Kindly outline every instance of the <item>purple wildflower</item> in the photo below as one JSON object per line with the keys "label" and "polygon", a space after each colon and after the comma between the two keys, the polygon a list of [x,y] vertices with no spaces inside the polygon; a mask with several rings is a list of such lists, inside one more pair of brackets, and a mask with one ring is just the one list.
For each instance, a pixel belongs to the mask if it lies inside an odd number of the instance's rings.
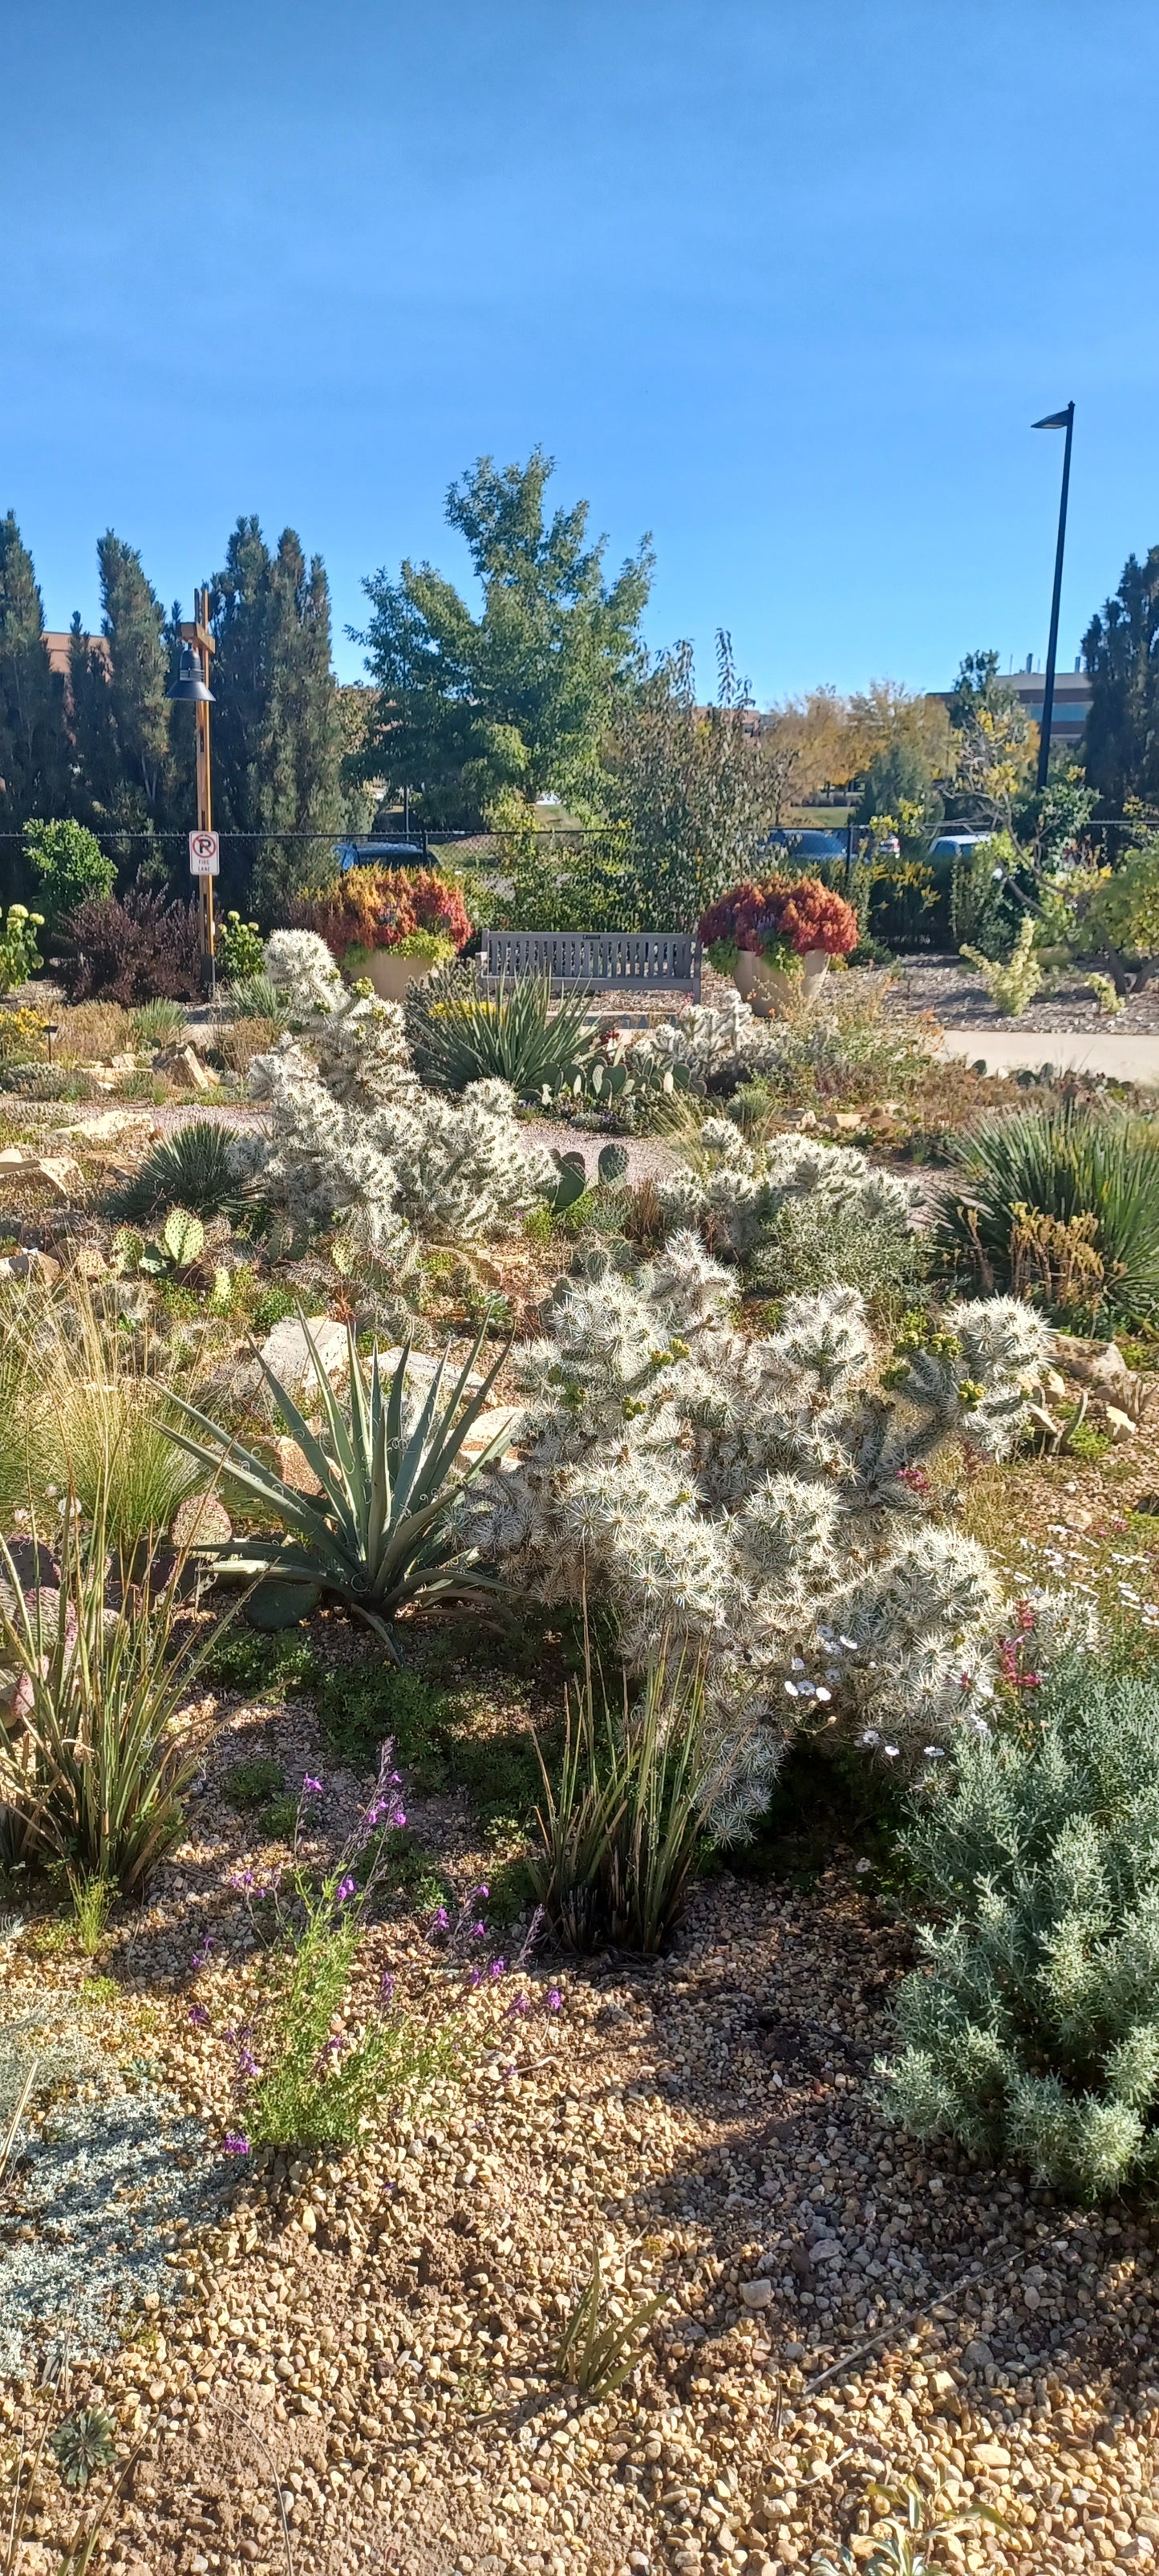
{"label": "purple wildflower", "polygon": [[446,1907],[440,1904],[435,1911],[430,1928],[432,1933],[449,1929],[449,1919]]}
{"label": "purple wildflower", "polygon": [[395,1989],[395,1980],[393,1974],[388,1970],[383,1973],[380,1984],[379,1993],[379,2005],[384,2008],[389,2006],[393,2001]]}
{"label": "purple wildflower", "polygon": [[259,2064],[249,2047],[243,2042],[238,2042],[237,2067],[239,2077],[246,2081],[253,2080],[260,2072]]}
{"label": "purple wildflower", "polygon": [[511,1999],[506,2009],[509,2014],[525,2015],[528,2009],[527,1998],[521,1991]]}
{"label": "purple wildflower", "polygon": [[500,1979],[505,1973],[505,1962],[501,1957],[491,1962],[490,1973],[492,1979]]}
{"label": "purple wildflower", "polygon": [[480,1919],[471,1926],[471,1939],[480,1939],[486,1937],[486,1924]]}
{"label": "purple wildflower", "polygon": [[195,2028],[208,2028],[210,2016],[206,2008],[201,2003],[193,2003],[189,2008],[189,2021]]}
{"label": "purple wildflower", "polygon": [[214,1944],[214,1938],[211,1932],[207,1932],[203,1935],[201,1946],[192,1955],[190,1964],[193,1969],[197,1969],[205,1965]]}
{"label": "purple wildflower", "polygon": [[473,1967],[469,1973],[469,1985],[472,1990],[477,1990],[482,1982],[483,1972],[479,1967]]}
{"label": "purple wildflower", "polygon": [[562,1995],[558,1987],[553,1986],[548,1992],[546,2000],[548,2009],[553,2012],[558,2012],[562,2006]]}
{"label": "purple wildflower", "polygon": [[318,1778],[305,1774],[302,1784],[302,1796],[320,1797],[324,1794],[322,1781]]}
{"label": "purple wildflower", "polygon": [[345,1904],[356,1892],[356,1881],[353,1875],[348,1874],[341,1880],[336,1891],[335,1901],[339,1904]]}
{"label": "purple wildflower", "polygon": [[246,2156],[251,2152],[250,2140],[244,2132],[231,2132],[226,2133],[223,2142],[223,2152],[229,2155]]}

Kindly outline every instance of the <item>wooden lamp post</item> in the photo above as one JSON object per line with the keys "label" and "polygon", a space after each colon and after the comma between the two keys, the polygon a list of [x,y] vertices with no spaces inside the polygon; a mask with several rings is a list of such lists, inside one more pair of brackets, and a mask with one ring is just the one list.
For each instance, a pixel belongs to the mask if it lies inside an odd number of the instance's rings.
{"label": "wooden lamp post", "polygon": [[218,867],[217,835],[213,831],[210,744],[210,708],[214,698],[209,686],[210,659],[216,647],[209,626],[209,592],[204,587],[195,592],[195,621],[181,623],[179,631],[182,641],[179,675],[168,692],[171,701],[193,703],[195,724],[197,829],[190,837],[190,866],[199,883],[202,972],[203,985],[212,993],[215,981],[215,937],[213,883]]}

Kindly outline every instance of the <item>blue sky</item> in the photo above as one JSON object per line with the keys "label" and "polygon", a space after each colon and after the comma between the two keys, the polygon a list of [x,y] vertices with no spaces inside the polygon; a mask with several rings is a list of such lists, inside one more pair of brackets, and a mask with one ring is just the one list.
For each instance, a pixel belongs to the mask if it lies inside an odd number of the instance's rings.
{"label": "blue sky", "polygon": [[0,508],[14,506],[39,568],[49,625],[97,616],[94,540],[108,524],[137,546],[167,602],[216,567],[237,513],[256,509],[271,538],[288,522],[328,563],[341,670],[356,676],[361,575],[408,552],[461,573],[461,548],[440,518],[446,483],[482,451],[505,463],[541,441],[558,459],[558,498],[586,495],[615,562],[649,529],[659,558],[648,629],[654,644],[691,635],[707,682],[715,627],[726,625],[760,702],[826,679],[846,689],[884,673],[915,686],[947,685],[964,649],[992,643],[1006,660],[1044,651],[1062,441],[1028,425],[1073,396],[1078,408],[1060,651],[1067,661],[1130,551],[1159,540],[1154,142],[1159,26],[1154,0],[590,0],[208,0],[158,10],[154,0],[55,0],[51,12],[8,1],[0,19],[5,148],[0,173]]}

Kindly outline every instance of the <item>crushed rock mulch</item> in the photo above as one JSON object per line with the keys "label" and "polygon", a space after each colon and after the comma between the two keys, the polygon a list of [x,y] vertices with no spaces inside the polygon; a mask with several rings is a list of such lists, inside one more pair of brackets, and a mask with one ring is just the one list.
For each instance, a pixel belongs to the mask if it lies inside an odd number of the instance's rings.
{"label": "crushed rock mulch", "polygon": [[[960,2502],[993,2501],[1012,2528],[949,2545],[957,2564],[1048,2570],[1148,2564],[1159,2545],[1154,2496],[1159,2390],[1155,2219],[1137,2208],[1076,2212],[1009,2171],[985,2172],[951,2149],[924,2151],[882,2123],[871,2088],[893,1986],[911,1961],[906,1933],[877,1910],[849,1851],[811,1892],[727,1876],[701,1886],[670,1958],[536,1962],[515,1980],[528,2009],[513,2012],[510,1976],[457,2003],[466,2041],[461,2072],[356,2154],[257,2157],[242,2166],[217,2230],[185,2238],[168,2301],[147,2292],[120,2342],[69,2362],[68,2399],[115,2415],[122,2459],[139,2443],[104,2561],[122,2576],[272,2576],[286,2566],[282,2511],[298,2576],[388,2570],[407,2576],[735,2571],[768,2576],[843,2538],[860,2560],[874,2547],[868,2483],[912,2474]],[[206,1709],[207,1775],[183,1845],[111,1949],[131,2048],[145,2015],[163,2082],[201,2119],[209,2159],[232,2116],[224,2052],[188,2015],[194,1990],[218,2029],[253,1996],[254,1934],[230,1875],[259,1854],[213,1787],[222,1766],[262,1738],[291,1767],[319,1760],[308,1705]],[[553,2357],[596,2248],[608,2292],[629,2309],[664,2291],[639,2370],[601,2404],[562,2384]],[[464,1986],[398,1899],[367,1937],[367,1977],[389,1965],[409,2006],[440,2011]],[[464,1894],[478,1868],[462,1803],[450,1798],[409,1813]],[[6,2012],[49,1977],[74,1986],[82,1970],[36,1949],[34,1931],[0,1950]],[[67,2506],[49,2472],[21,2576],[48,2576]],[[9,2428],[34,2409],[35,2359],[0,2398]],[[325,1829],[338,1841],[363,1784],[337,1774]],[[190,1967],[208,1922],[216,1935],[209,1965]]]}

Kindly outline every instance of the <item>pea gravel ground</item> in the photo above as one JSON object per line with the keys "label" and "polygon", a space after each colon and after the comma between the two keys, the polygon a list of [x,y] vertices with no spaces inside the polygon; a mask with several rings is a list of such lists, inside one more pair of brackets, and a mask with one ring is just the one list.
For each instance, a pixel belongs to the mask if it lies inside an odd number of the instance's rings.
{"label": "pea gravel ground", "polygon": [[[276,2489],[299,2576],[392,2570],[404,2576],[566,2575],[794,2568],[840,2537],[863,2559],[873,2547],[868,2483],[910,2473],[956,2499],[996,2502],[1013,2529],[949,2545],[956,2564],[1042,2570],[1147,2565],[1159,2546],[1154,2490],[1159,2414],[1155,2221],[1127,2206],[1092,2217],[948,2152],[923,2153],[880,2121],[870,2075],[907,1945],[849,1850],[810,1893],[726,1876],[699,1889],[677,1951],[663,1962],[539,1963],[459,2004],[470,2053],[461,2075],[360,2154],[243,2165],[221,2224],[173,2257],[172,2302],[145,2292],[125,2340],[71,2364],[68,2397],[114,2414],[123,2458],[141,2442],[103,2561],[126,2576],[270,2576],[286,2566]],[[149,1906],[114,1926],[109,1957],[129,2051],[146,2044],[163,2080],[202,2124],[208,2161],[233,2117],[223,2049],[188,2019],[193,1991],[216,2029],[244,2018],[256,1974],[253,1932],[230,1875],[269,1860],[217,1794],[222,1771],[242,1753],[274,1752],[290,1775],[321,1760],[310,1709],[227,1701],[198,1710],[206,1763],[187,1842],[157,1877]],[[552,2355],[594,2248],[621,2304],[666,2292],[637,2375],[602,2405],[560,2386]],[[442,2010],[457,1982],[397,1899],[369,1939],[368,1980],[390,1967],[416,2009]],[[457,1800],[410,1801],[411,1825],[465,1892],[482,1867]],[[53,1979],[74,1990],[84,1967],[40,1946],[35,1926],[0,1950],[8,2014]],[[65,2501],[48,2472],[21,2576],[52,2576]],[[317,1857],[344,1832],[363,1783],[331,1773]],[[34,2357],[0,2397],[9,2428],[36,2405]],[[207,1929],[215,1936],[208,1966],[190,1966]]]}

